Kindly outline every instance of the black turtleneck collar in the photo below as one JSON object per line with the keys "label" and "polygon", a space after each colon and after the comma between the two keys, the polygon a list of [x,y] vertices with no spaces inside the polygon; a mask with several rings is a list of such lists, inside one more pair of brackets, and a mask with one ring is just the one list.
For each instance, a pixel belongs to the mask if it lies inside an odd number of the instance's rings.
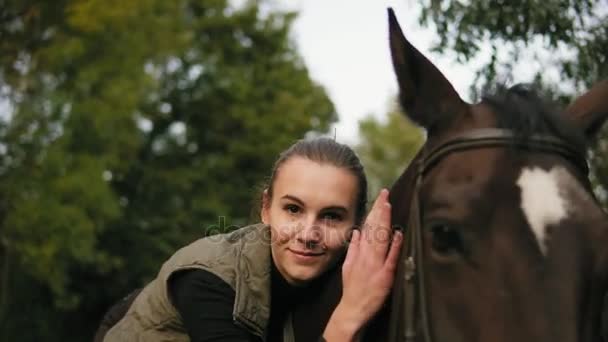
{"label": "black turtleneck collar", "polygon": [[271,311],[270,320],[268,328],[268,342],[275,342],[282,341],[283,325],[288,312],[292,310],[300,303],[309,301],[316,296],[318,296],[324,285],[329,272],[328,272],[307,284],[300,286],[291,285],[281,274],[277,268],[273,260],[271,263]]}

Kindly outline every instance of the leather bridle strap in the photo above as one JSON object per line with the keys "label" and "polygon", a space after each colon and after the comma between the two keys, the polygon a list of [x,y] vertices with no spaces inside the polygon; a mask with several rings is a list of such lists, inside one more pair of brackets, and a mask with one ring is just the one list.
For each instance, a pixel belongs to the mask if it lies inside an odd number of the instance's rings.
{"label": "leather bridle strap", "polygon": [[[425,341],[432,341],[430,333],[430,323],[428,315],[428,306],[426,302],[427,297],[426,294],[424,263],[422,261],[422,255],[423,249],[420,208],[419,203],[419,190],[421,185],[424,163],[424,158],[414,166],[418,168],[415,184],[415,190],[410,207],[410,213],[408,225],[407,240],[406,238],[407,246],[406,257],[404,265],[404,314],[405,326],[403,339],[407,342],[414,342],[417,337],[416,326],[416,306],[420,308],[420,318],[422,325],[422,332]],[[418,290],[419,295],[416,299],[416,290]]]}
{"label": "leather bridle strap", "polygon": [[585,151],[580,147],[573,146],[554,136],[537,134],[524,138],[518,138],[511,130],[494,128],[472,130],[453,138],[433,149],[424,157],[424,165],[421,171],[424,174],[446,155],[456,151],[482,148],[503,147],[513,147],[537,152],[560,155],[568,160],[581,170],[585,176],[589,171],[585,156]]}
{"label": "leather bridle strap", "polygon": [[564,141],[553,136],[545,135],[534,135],[524,138],[517,137],[511,130],[490,128],[473,130],[453,138],[426,153],[423,151],[422,157],[413,167],[417,167],[417,174],[415,180],[413,197],[411,202],[406,237],[406,244],[404,263],[400,266],[399,275],[403,275],[403,294],[402,298],[404,327],[403,334],[398,340],[409,342],[415,342],[418,336],[417,323],[419,318],[423,337],[425,342],[432,342],[429,308],[427,301],[423,255],[423,242],[422,217],[419,197],[424,175],[443,158],[452,153],[460,151],[483,148],[510,147],[543,153],[560,155],[577,167],[584,175],[588,175],[588,167],[585,157],[585,150],[569,145]]}

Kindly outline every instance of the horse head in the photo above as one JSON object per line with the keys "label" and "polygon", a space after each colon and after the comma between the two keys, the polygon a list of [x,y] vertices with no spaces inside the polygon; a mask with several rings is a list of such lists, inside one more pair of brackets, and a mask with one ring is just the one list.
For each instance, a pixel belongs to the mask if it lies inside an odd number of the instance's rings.
{"label": "horse head", "polygon": [[[393,13],[389,10],[390,49],[400,92],[399,99],[406,115],[426,130],[427,140],[420,153],[392,189],[393,224],[411,230],[413,224],[419,224],[419,246],[414,273],[407,275],[409,261],[405,252],[400,277],[395,285],[392,306],[391,340],[434,341],[598,341],[604,299],[608,286],[608,219],[592,193],[585,162],[586,148],[608,116],[608,81],[602,81],[562,110],[543,100],[530,86],[498,87],[475,104],[465,103],[439,70],[405,38]],[[414,329],[407,329],[408,302],[413,303]],[[408,282],[415,282],[414,297],[407,295]],[[407,241],[412,249],[416,249],[414,241]]]}

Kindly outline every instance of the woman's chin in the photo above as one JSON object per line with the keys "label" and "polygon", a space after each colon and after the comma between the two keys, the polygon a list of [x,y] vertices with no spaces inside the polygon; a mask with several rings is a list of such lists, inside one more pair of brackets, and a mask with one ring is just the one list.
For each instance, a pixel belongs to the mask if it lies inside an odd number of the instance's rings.
{"label": "woman's chin", "polygon": [[315,270],[309,269],[301,269],[301,267],[297,267],[300,269],[290,271],[287,280],[290,285],[297,286],[304,286],[312,281],[317,278],[321,274],[320,270],[314,269]]}

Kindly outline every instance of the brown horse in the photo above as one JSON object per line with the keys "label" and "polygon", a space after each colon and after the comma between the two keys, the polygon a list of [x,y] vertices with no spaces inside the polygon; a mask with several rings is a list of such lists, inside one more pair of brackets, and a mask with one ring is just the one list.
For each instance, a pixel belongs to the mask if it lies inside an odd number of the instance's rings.
{"label": "brown horse", "polygon": [[[601,341],[602,313],[608,287],[608,219],[591,193],[585,159],[586,145],[608,117],[608,80],[599,83],[564,110],[558,110],[542,100],[528,87],[498,88],[473,106],[464,102],[441,72],[405,38],[393,13],[389,9],[390,45],[395,70],[400,89],[400,101],[407,116],[427,130],[427,141],[416,158],[392,188],[391,195],[393,225],[406,227],[408,245],[402,254],[403,261],[390,304],[368,328],[364,341],[521,341],[548,342]],[[322,330],[323,322],[310,321],[327,317],[326,307],[335,304],[340,291],[330,285],[320,302],[301,309],[295,316],[296,332],[303,342],[311,339]]]}

